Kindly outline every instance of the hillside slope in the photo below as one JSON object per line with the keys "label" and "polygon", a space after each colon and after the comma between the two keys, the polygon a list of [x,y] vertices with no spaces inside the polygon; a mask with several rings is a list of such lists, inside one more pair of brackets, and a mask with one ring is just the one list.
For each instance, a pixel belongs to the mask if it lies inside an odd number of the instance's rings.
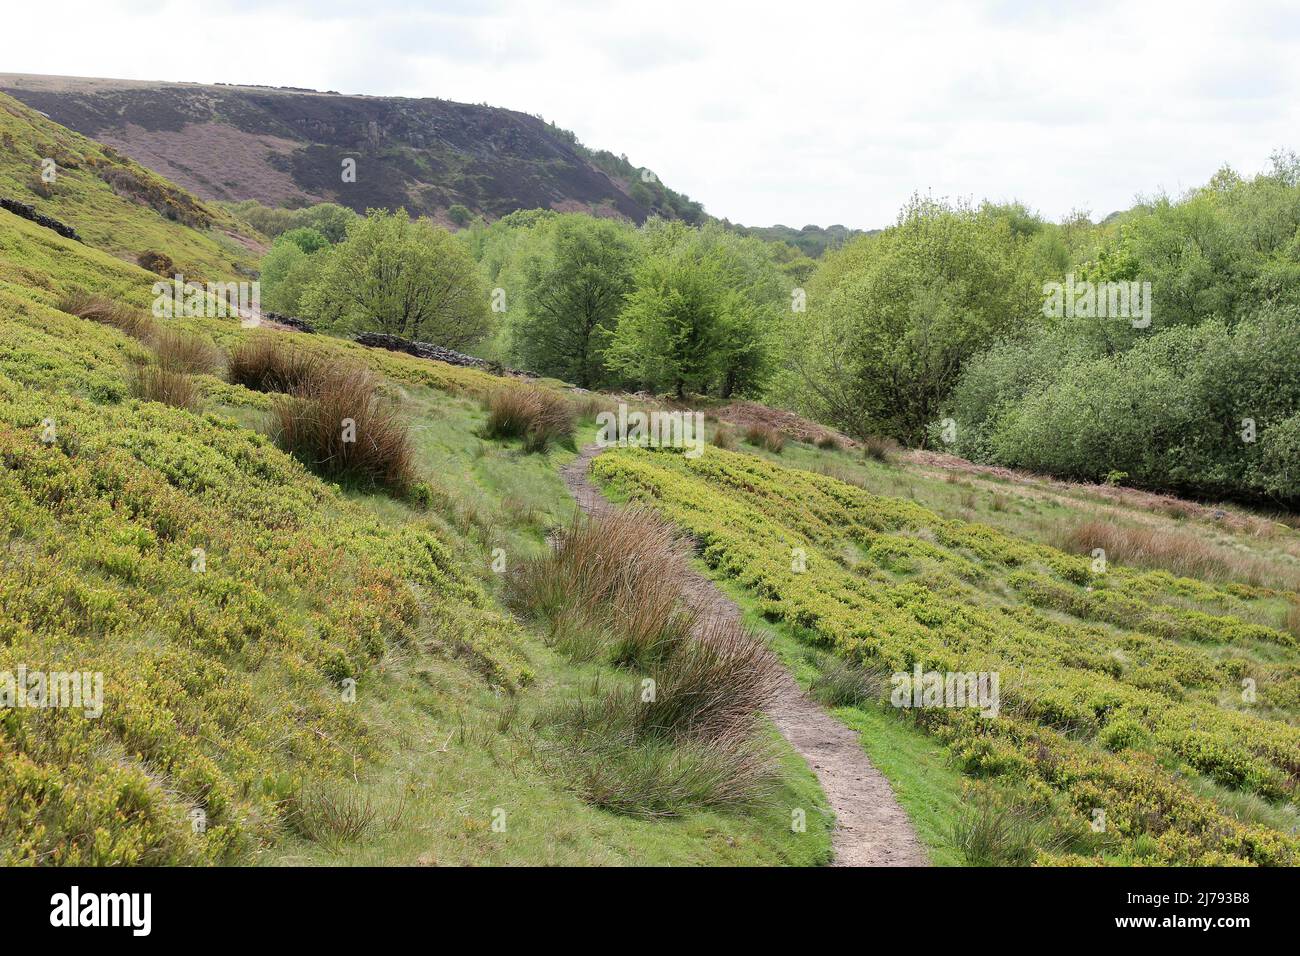
{"label": "hillside slope", "polygon": [[[618,216],[640,223],[653,213],[671,217],[703,213],[654,179],[641,183],[638,170],[611,154],[586,150],[572,135],[535,117],[506,109],[425,98],[354,96],[292,89],[0,74],[0,89],[67,126],[118,149],[205,199],[257,200],[271,206],[333,201],[361,212],[372,207],[398,208],[437,217],[457,203],[492,220],[517,209],[544,208]],[[356,159],[356,182],[343,183],[342,160]]]}
{"label": "hillside slope", "polygon": [[[1021,847],[1003,846],[998,859],[979,858],[964,844],[967,861],[1048,864],[1297,865],[1300,848],[1296,785],[1300,769],[1297,536],[1283,525],[1233,536],[1234,548],[1211,548],[1212,532],[1184,517],[1161,525],[1166,548],[1130,565],[1133,513],[1102,526],[1106,550],[1091,550],[1095,525],[1079,523],[1061,550],[1036,540],[1073,525],[1097,502],[1032,496],[1023,488],[961,486],[903,464],[876,464],[845,453],[789,446],[783,456],[713,450],[696,460],[656,450],[619,449],[594,461],[593,475],[611,494],[655,506],[698,539],[703,560],[718,578],[731,583],[762,617],[789,632],[815,660],[826,650],[861,681],[855,698],[838,712],[849,724],[878,727],[877,714],[924,732],[947,747],[950,763],[986,789],[961,798],[967,805],[988,798],[1000,816],[1022,816],[1042,829]],[[965,702],[884,698],[914,671],[1000,675],[1000,711],[976,712]],[[869,755],[877,761],[882,741],[875,730],[863,732]],[[975,833],[969,818],[949,830],[948,840]],[[910,812],[919,809],[903,790],[899,799]],[[1189,554],[1200,564],[1188,574]]]}
{"label": "hillside slope", "polygon": [[[0,865],[245,863],[816,864],[829,855],[829,816],[811,773],[785,748],[783,778],[769,804],[743,814],[718,810],[686,812],[666,823],[608,813],[584,802],[555,771],[533,729],[538,714],[612,676],[609,669],[572,665],[502,610],[492,594],[491,548],[506,547],[514,561],[546,548],[545,530],[567,520],[573,508],[550,459],[481,439],[481,396],[511,381],[321,336],[288,336],[296,348],[369,365],[416,438],[416,467],[435,489],[425,503],[338,487],[317,477],[263,434],[275,397],[196,372],[200,406],[193,411],[131,396],[133,369],[157,362],[159,345],[61,309],[76,292],[92,292],[144,312],[154,275],[0,209],[0,678],[66,673],[100,675],[100,707],[19,705],[0,709]],[[169,320],[165,332],[229,352],[253,332],[234,319]],[[791,832],[789,806],[809,808],[807,833]]]}
{"label": "hillside slope", "polygon": [[[121,154],[64,127],[10,97],[0,94],[0,196],[34,206],[38,212],[72,227],[86,244],[134,263],[144,252],[166,253],[178,271],[193,279],[212,280],[253,273],[262,247],[261,237],[217,206],[206,203]],[[46,173],[45,160],[53,160],[52,173]]]}

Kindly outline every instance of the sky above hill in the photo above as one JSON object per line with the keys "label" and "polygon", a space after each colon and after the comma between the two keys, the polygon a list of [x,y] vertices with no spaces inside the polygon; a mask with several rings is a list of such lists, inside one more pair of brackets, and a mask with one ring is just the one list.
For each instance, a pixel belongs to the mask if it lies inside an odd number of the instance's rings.
{"label": "sky above hill", "polygon": [[756,3],[602,0],[541,3],[516,0],[66,0],[58,5],[8,4],[4,16],[9,36],[40,39],[6,45],[5,71],[123,78],[271,84],[380,95],[431,96],[533,112],[572,130],[589,146],[621,152],[721,217],[749,224],[885,226],[914,192],[979,201],[1017,199],[1056,220],[1079,208],[1098,218],[1162,190],[1175,194],[1204,183],[1225,162],[1244,174],[1262,170],[1275,149],[1300,149],[1300,14],[1291,2],[1087,2],[1040,4],[1028,0]]}

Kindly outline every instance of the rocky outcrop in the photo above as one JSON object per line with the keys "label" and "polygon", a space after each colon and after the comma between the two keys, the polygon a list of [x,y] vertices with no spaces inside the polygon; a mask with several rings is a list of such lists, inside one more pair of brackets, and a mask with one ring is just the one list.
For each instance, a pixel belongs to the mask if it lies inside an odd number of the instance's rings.
{"label": "rocky outcrop", "polygon": [[37,212],[34,206],[12,199],[0,197],[0,208],[54,231],[64,237],[80,242],[82,241],[75,229],[53,218]]}
{"label": "rocky outcrop", "polygon": [[537,377],[534,373],[506,368],[498,363],[491,362],[433,344],[408,340],[395,336],[382,333],[365,332],[355,336],[355,341],[365,346],[379,348],[400,352],[421,358],[438,361],[457,366],[473,368],[494,374],[506,374],[533,378]]}
{"label": "rocky outcrop", "polygon": [[312,333],[316,331],[314,327],[309,321],[295,316],[269,311],[264,311],[262,314],[265,319],[291,330],[306,333]]}
{"label": "rocky outcrop", "polygon": [[[58,78],[6,74],[0,80],[0,90],[68,127],[115,148],[205,200],[258,200],[269,205],[301,205],[329,199],[363,213],[369,208],[407,208],[411,214],[444,217],[451,205],[460,204],[492,221],[520,208],[595,209],[639,223],[652,213],[673,214],[633,198],[624,176],[611,175],[570,135],[534,116],[509,110],[429,98],[335,95],[249,87]],[[342,159],[354,158],[358,175],[346,184],[340,181]],[[136,186],[116,167],[101,172],[124,180],[118,187],[134,193]],[[663,188],[654,182],[637,191],[643,201]]]}

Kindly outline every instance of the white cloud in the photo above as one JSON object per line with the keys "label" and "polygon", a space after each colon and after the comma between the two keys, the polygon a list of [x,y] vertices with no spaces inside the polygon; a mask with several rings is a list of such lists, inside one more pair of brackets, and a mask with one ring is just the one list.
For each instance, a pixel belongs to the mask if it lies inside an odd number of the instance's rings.
{"label": "white cloud", "polygon": [[224,2],[71,0],[60,5],[56,23],[39,4],[10,5],[6,24],[33,42],[10,45],[5,68],[10,71],[197,81],[250,82],[485,102],[546,116],[594,147],[625,153],[720,216],[747,223],[884,225],[914,190],[974,198],[1019,199],[1055,218],[1078,206],[1103,215],[1159,188],[1175,191],[1202,183],[1225,161],[1247,172],[1262,168],[1274,147],[1300,147],[1300,17],[1274,2],[1232,4],[1083,2],[1051,6],[1017,0],[859,3],[810,0],[797,4],[608,0],[540,5],[520,0],[425,2],[418,0],[228,0]]}

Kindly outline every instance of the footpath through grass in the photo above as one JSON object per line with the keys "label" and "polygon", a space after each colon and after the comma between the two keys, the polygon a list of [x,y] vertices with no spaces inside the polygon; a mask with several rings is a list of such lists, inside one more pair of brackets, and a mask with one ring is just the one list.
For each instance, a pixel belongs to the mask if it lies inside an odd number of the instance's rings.
{"label": "footpath through grass", "polygon": [[[573,513],[557,471],[567,453],[525,454],[516,443],[483,441],[481,397],[517,383],[318,336],[292,335],[294,346],[365,364],[381,377],[380,392],[412,426],[421,498],[346,489],[322,480],[261,433],[275,397],[224,382],[219,374],[193,374],[199,405],[190,411],[131,397],[131,370],[157,361],[152,345],[55,307],[72,292],[95,292],[125,307],[148,308],[150,274],[5,213],[0,262],[0,671],[84,671],[103,676],[103,709],[7,708],[0,717],[0,862],[14,864],[466,863],[819,864],[829,858],[829,818],[809,812],[807,832],[792,831],[790,807],[825,808],[813,775],[786,748],[782,788],[762,807],[651,820],[602,811],[582,802],[540,754],[532,721],[540,710],[611,675],[561,659],[498,605],[495,548],[511,563],[546,547],[544,533]],[[236,320],[185,319],[168,327],[228,352],[249,334]]]}
{"label": "footpath through grass", "polygon": [[[1142,570],[1066,552],[980,524],[944,516],[913,501],[875,495],[832,477],[713,447],[694,461],[670,450],[620,449],[595,459],[595,475],[629,499],[654,505],[696,538],[713,573],[746,589],[763,617],[786,623],[869,678],[905,672],[999,674],[1001,709],[992,719],[965,707],[915,707],[907,718],[946,746],[965,775],[980,784],[975,817],[960,837],[966,857],[990,861],[1290,864],[1300,860],[1300,840],[1294,826],[1294,786],[1300,763],[1298,640],[1279,609],[1298,599],[1289,589]],[[1224,799],[1202,780],[1247,799]]]}

